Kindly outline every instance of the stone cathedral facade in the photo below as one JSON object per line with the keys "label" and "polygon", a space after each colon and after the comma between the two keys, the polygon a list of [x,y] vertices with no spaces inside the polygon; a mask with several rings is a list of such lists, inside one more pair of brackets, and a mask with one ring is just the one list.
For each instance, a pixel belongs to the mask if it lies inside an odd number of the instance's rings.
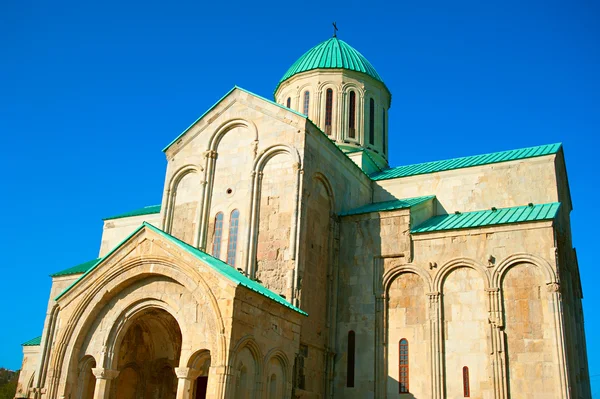
{"label": "stone cathedral facade", "polygon": [[591,398],[577,257],[571,241],[570,212],[572,208],[563,149],[560,143],[398,167],[388,166],[388,112],[392,101],[390,90],[363,55],[335,36],[311,49],[293,64],[275,89],[273,102],[236,86],[164,149],[167,161],[162,203],[105,219],[98,257],[54,274],[42,337],[26,341],[17,397],[53,399],[348,398],[440,399],[444,398],[527,399]]}

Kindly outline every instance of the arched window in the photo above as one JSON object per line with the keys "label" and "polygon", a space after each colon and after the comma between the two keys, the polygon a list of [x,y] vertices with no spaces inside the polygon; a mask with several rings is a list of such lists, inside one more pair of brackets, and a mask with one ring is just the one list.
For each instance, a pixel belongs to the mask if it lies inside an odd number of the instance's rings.
{"label": "arched window", "polygon": [[399,393],[409,393],[409,354],[408,341],[405,339],[401,339],[399,343]]}
{"label": "arched window", "polygon": [[309,105],[310,95],[309,91],[305,91],[304,94],[304,99],[303,110],[304,115],[308,116],[309,112]]}
{"label": "arched window", "polygon": [[223,219],[223,213],[219,212],[215,217],[214,232],[214,238],[213,242],[212,255],[217,258],[220,258],[221,248],[222,235]]}
{"label": "arched window", "polygon": [[236,209],[232,211],[230,218],[229,231],[228,243],[227,256],[227,263],[231,266],[235,266],[236,253],[237,247],[237,241],[239,218],[239,211]]}
{"label": "arched window", "polygon": [[350,91],[349,100],[348,120],[349,132],[349,137],[351,138],[355,138],[356,136],[356,126],[355,122],[356,118],[356,95],[354,91]]}
{"label": "arched window", "polygon": [[327,89],[326,92],[326,98],[325,121],[325,132],[327,135],[331,135],[332,116],[333,98],[333,90],[331,89]]}
{"label": "arched window", "polygon": [[370,99],[369,121],[369,144],[374,145],[374,137],[375,117],[375,104],[374,99]]}
{"label": "arched window", "polygon": [[386,118],[385,109],[383,109],[382,112],[382,133],[383,131],[382,139],[382,143],[383,151],[384,155],[387,154],[387,150],[386,133]]}
{"label": "arched window", "polygon": [[347,367],[347,387],[354,387],[355,367],[355,332],[351,330],[348,334],[348,344]]}
{"label": "arched window", "polygon": [[463,383],[464,397],[470,397],[470,391],[469,374],[469,370],[467,366],[466,366],[464,367],[463,368]]}
{"label": "arched window", "polygon": [[291,108],[291,99],[292,98],[288,97],[286,102],[286,106],[289,108]]}

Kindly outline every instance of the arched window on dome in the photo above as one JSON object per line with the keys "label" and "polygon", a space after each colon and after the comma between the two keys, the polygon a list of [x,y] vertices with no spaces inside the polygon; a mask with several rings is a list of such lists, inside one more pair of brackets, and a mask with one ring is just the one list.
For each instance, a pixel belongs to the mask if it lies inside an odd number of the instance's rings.
{"label": "arched window on dome", "polygon": [[348,134],[349,138],[356,138],[356,94],[354,91],[350,91],[349,99],[348,122],[348,126],[349,130]]}
{"label": "arched window on dome", "polygon": [[220,256],[221,250],[222,235],[223,221],[223,212],[218,212],[215,217],[214,230],[214,237],[212,251],[212,255],[217,258],[221,257]]}
{"label": "arched window on dome", "polygon": [[309,91],[305,91],[304,93],[304,97],[303,110],[304,115],[308,116],[309,112],[309,105],[310,95]]}
{"label": "arched window on dome", "polygon": [[325,119],[325,132],[327,135],[331,135],[332,121],[333,96],[333,90],[331,89],[327,89],[326,92],[326,96]]}
{"label": "arched window on dome", "polygon": [[409,393],[409,352],[408,341],[404,338],[399,341],[399,393]]}
{"label": "arched window on dome", "polygon": [[347,387],[354,387],[355,373],[355,332],[350,330],[348,334],[347,361]]}
{"label": "arched window on dome", "polygon": [[239,211],[236,209],[232,211],[230,216],[229,233],[228,241],[227,260],[227,264],[233,267],[235,265],[237,246],[237,242],[239,219]]}
{"label": "arched window on dome", "polygon": [[470,397],[470,389],[469,374],[469,370],[467,366],[463,366],[463,383],[464,397]]}
{"label": "arched window on dome", "polygon": [[386,130],[386,113],[384,108],[382,111],[382,131],[383,135],[382,136],[382,140],[383,154],[386,155],[387,155],[387,149]]}
{"label": "arched window on dome", "polygon": [[286,106],[287,108],[291,108],[291,97],[288,97],[286,102]]}
{"label": "arched window on dome", "polygon": [[370,145],[374,145],[374,137],[375,131],[374,133],[375,125],[375,103],[373,98],[370,99],[369,118],[369,143]]}

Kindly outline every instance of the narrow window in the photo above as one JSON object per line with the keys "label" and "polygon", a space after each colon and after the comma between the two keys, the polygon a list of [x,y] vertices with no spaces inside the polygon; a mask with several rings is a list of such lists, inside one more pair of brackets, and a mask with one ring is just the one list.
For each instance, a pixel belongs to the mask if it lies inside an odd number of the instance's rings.
{"label": "narrow window", "polygon": [[348,346],[347,369],[347,387],[354,387],[355,367],[355,332],[351,330],[348,334]]}
{"label": "narrow window", "polygon": [[399,343],[399,393],[409,393],[409,358],[408,341],[405,339],[401,339]]}
{"label": "narrow window", "polygon": [[355,138],[356,136],[355,122],[356,116],[356,96],[354,91],[350,91],[349,102],[349,108],[348,113],[349,121],[348,119],[349,133],[349,137],[351,138]]}
{"label": "narrow window", "polygon": [[230,218],[229,231],[228,245],[227,256],[227,263],[231,266],[235,266],[236,253],[237,245],[237,241],[239,218],[239,211],[236,209],[232,211]]}
{"label": "narrow window", "polygon": [[304,95],[304,99],[303,110],[305,115],[308,116],[309,110],[309,105],[310,95],[309,91],[305,91]]}
{"label": "narrow window", "polygon": [[221,248],[222,235],[223,219],[223,212],[218,212],[215,218],[214,233],[214,238],[212,251],[212,255],[217,258],[220,258]]}
{"label": "narrow window", "polygon": [[375,111],[375,104],[374,99],[371,98],[370,101],[369,122],[369,144],[374,145],[374,139]]}
{"label": "narrow window", "polygon": [[383,129],[382,143],[383,151],[384,155],[387,154],[387,150],[386,133],[386,120],[385,109],[383,109],[382,112],[382,131]]}
{"label": "narrow window", "polygon": [[469,374],[469,370],[467,366],[466,366],[464,367],[463,368],[463,383],[464,397],[470,397],[470,391]]}
{"label": "narrow window", "polygon": [[333,97],[333,93],[332,89],[327,89],[326,94],[326,99],[325,122],[325,132],[327,135],[331,135],[332,115]]}
{"label": "narrow window", "polygon": [[286,106],[289,108],[291,108],[291,99],[289,96],[287,99]]}

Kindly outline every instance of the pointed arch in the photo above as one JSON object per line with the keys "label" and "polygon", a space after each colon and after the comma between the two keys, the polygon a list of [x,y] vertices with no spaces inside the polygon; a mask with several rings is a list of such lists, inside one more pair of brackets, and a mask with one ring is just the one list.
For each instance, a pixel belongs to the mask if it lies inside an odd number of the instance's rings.
{"label": "pointed arch", "polygon": [[536,255],[525,253],[515,253],[502,260],[495,269],[492,275],[492,282],[494,287],[500,287],[503,278],[507,271],[513,266],[520,263],[528,263],[537,267],[544,277],[546,284],[558,283],[557,275],[554,269],[548,261]]}
{"label": "pointed arch", "polygon": [[489,273],[484,266],[475,260],[467,257],[461,257],[450,260],[440,267],[434,278],[433,285],[433,291],[442,292],[443,282],[449,273],[455,269],[465,267],[473,269],[480,273],[483,279],[485,289],[489,289],[491,285]]}
{"label": "pointed arch", "polygon": [[394,280],[401,274],[406,273],[412,273],[420,276],[426,286],[427,292],[431,292],[433,289],[433,283],[430,275],[421,268],[413,264],[403,264],[394,266],[384,273],[383,278],[383,283],[382,285],[384,294],[387,298],[388,294],[389,287]]}

